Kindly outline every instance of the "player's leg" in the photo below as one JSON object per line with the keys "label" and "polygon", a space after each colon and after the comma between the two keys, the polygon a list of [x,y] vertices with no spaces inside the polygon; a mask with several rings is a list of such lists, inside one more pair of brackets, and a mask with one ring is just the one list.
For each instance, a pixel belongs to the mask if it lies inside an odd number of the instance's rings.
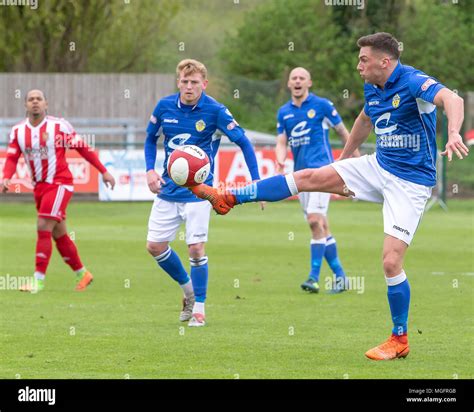
{"label": "player's leg", "polygon": [[180,314],[180,321],[188,321],[190,317],[185,318],[185,307],[188,301],[194,303],[194,295],[191,280],[186,271],[177,253],[168,244],[174,239],[177,231],[182,221],[179,209],[179,204],[174,202],[168,202],[162,199],[156,198],[152,207],[149,219],[147,241],[146,247],[148,251],[157,263],[159,267],[165,271],[173,280],[177,282],[183,291],[184,296],[183,309]]}
{"label": "player's leg", "polygon": [[199,185],[190,189],[197,196],[203,199],[209,200],[218,214],[225,214],[229,212],[231,208],[238,204],[261,201],[277,201],[285,199],[300,192],[323,192],[334,193],[346,196],[351,194],[346,188],[343,180],[333,167],[329,166],[316,169],[306,169],[290,174],[284,176],[280,175],[265,179],[240,188],[224,191],[205,185]]}
{"label": "player's leg", "polygon": [[195,297],[195,302],[192,309],[192,316],[188,325],[191,326],[205,326],[205,303],[207,295],[208,277],[209,273],[208,268],[208,258],[205,254],[205,242],[188,245],[190,265],[190,271]]}
{"label": "player's leg", "polygon": [[35,293],[44,289],[46,273],[52,253],[52,233],[54,226],[58,223],[54,219],[38,217],[37,222],[37,235],[35,255],[35,268],[33,284],[20,288],[20,290]]}
{"label": "player's leg", "polygon": [[36,208],[38,213],[37,228],[37,240],[36,245],[34,283],[33,287],[28,286],[19,290],[25,291],[36,292],[43,289],[47,269],[52,253],[52,233],[55,226],[62,220],[63,208],[64,202],[67,202],[71,195],[62,185],[53,185],[45,183],[40,183],[35,187],[34,194]]}
{"label": "player's leg", "polygon": [[186,230],[186,241],[188,245],[189,258],[191,267],[190,271],[195,297],[195,303],[192,312],[192,317],[188,326],[205,326],[205,303],[207,296],[208,279],[209,273],[208,258],[205,252],[205,244],[208,238],[209,223],[211,206],[208,202],[191,202],[186,204],[185,208]]}
{"label": "player's leg", "polygon": [[300,285],[302,289],[312,293],[319,293],[319,279],[321,267],[326,245],[326,229],[325,216],[319,212],[316,208],[318,201],[316,192],[303,192],[298,195],[302,208],[311,231],[310,252],[310,271],[307,280]]}
{"label": "player's leg", "polygon": [[69,265],[76,275],[76,291],[83,291],[86,287],[92,283],[93,279],[92,275],[84,266],[81,260],[76,246],[68,234],[66,223],[66,219],[64,219],[54,227],[52,234],[54,240],[58,251],[66,264]]}
{"label": "player's leg", "polygon": [[368,351],[365,356],[375,360],[388,360],[407,356],[409,352],[407,323],[410,303],[410,286],[405,272],[403,268],[403,261],[407,249],[421,220],[426,202],[432,192],[430,188],[402,180],[386,172],[387,176],[383,191],[385,200],[383,205],[384,231],[386,235],[384,242],[383,255],[383,265],[387,288],[387,294],[393,325],[391,336],[387,341]]}
{"label": "player's leg", "polygon": [[373,348],[366,352],[367,357],[374,360],[387,360],[405,357],[409,354],[409,348],[407,334],[407,326],[410,301],[410,286],[403,268],[403,260],[408,246],[405,242],[390,235],[385,236],[383,250],[383,266],[387,287],[387,294],[393,325],[391,336],[387,341]]}

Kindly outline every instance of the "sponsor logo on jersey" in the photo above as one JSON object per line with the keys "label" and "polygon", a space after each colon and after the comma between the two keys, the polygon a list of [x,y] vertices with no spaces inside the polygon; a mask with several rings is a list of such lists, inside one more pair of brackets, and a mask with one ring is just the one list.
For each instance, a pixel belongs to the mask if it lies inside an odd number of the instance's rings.
{"label": "sponsor logo on jersey", "polygon": [[201,119],[202,120],[197,121],[195,125],[195,127],[198,132],[202,132],[205,128],[206,126],[205,122]]}
{"label": "sponsor logo on jersey", "polygon": [[311,131],[311,128],[304,129],[306,128],[307,122],[305,121],[303,121],[295,125],[291,131],[291,136],[295,138],[303,136],[307,134]]}
{"label": "sponsor logo on jersey", "polygon": [[[383,135],[390,134],[397,129],[397,124],[391,125],[393,126],[388,126],[390,121],[391,114],[392,113],[388,112],[383,114],[375,121],[374,125],[375,133],[378,135]],[[379,127],[379,124],[383,121],[385,121],[385,126],[387,127]]]}
{"label": "sponsor logo on jersey", "polygon": [[377,105],[381,102],[378,100],[371,100],[373,101],[369,101],[368,104],[370,106]]}
{"label": "sponsor logo on jersey", "polygon": [[169,119],[165,118],[164,120],[163,118],[163,123],[170,123],[177,124],[179,122],[178,119],[173,119],[175,118]]}
{"label": "sponsor logo on jersey", "polygon": [[175,136],[168,141],[168,147],[171,149],[175,149],[186,144],[187,140],[188,140],[192,137],[191,134],[187,133],[183,133]]}
{"label": "sponsor logo on jersey", "polygon": [[157,122],[157,118],[152,114],[150,117],[150,122],[154,124],[158,123]]}
{"label": "sponsor logo on jersey", "polygon": [[310,109],[307,113],[308,118],[312,119],[313,118],[315,117],[316,113],[317,112],[313,109]]}
{"label": "sponsor logo on jersey", "polygon": [[397,92],[397,94],[393,97],[392,101],[392,105],[394,108],[398,108],[400,103],[400,97]]}
{"label": "sponsor logo on jersey", "polygon": [[331,114],[333,116],[337,116],[337,114],[338,114],[336,109],[334,109]]}
{"label": "sponsor logo on jersey", "polygon": [[287,114],[289,115],[285,115],[283,118],[283,120],[290,119],[288,118],[293,118],[294,116],[294,114]]}
{"label": "sponsor logo on jersey", "polygon": [[231,131],[232,130],[238,125],[236,121],[233,121],[227,125],[227,130]]}
{"label": "sponsor logo on jersey", "polygon": [[307,124],[305,120],[293,127],[290,134],[289,143],[291,147],[298,147],[304,145],[310,144],[310,136],[307,135],[311,132],[311,128],[305,128]]}
{"label": "sponsor logo on jersey", "polygon": [[422,91],[426,91],[430,86],[437,83],[434,79],[430,78],[429,78],[422,84],[421,89]]}

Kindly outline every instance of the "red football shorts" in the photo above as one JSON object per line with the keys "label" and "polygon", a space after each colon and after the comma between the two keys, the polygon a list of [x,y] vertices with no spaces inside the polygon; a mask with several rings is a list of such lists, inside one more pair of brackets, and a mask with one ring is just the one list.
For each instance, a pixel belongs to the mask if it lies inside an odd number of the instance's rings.
{"label": "red football shorts", "polygon": [[59,222],[66,218],[66,208],[73,194],[73,187],[68,185],[51,184],[42,182],[36,184],[34,191],[34,195],[38,217],[46,218],[55,220]]}

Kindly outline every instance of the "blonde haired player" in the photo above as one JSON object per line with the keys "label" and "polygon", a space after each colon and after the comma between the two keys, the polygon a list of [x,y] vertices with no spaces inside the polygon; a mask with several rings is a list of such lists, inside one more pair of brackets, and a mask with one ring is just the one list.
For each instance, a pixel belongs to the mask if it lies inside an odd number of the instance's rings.
{"label": "blonde haired player", "polygon": [[[230,140],[241,148],[253,181],[259,179],[258,166],[253,148],[243,129],[239,125],[227,108],[205,93],[208,83],[206,67],[200,62],[192,59],[185,59],[178,63],[176,70],[178,93],[160,99],[150,118],[145,145],[145,154],[148,186],[152,192],[157,194],[150,214],[147,239],[147,249],[161,268],[175,281],[181,286],[184,296],[182,310],[179,317],[179,321],[189,321],[188,326],[196,327],[205,326],[205,304],[207,293],[209,266],[205,248],[208,237],[209,220],[211,207],[208,202],[204,202],[185,188],[176,185],[169,177],[167,171],[167,162],[170,155],[177,147],[187,144],[198,146],[205,151],[211,162],[211,172],[205,183],[212,185],[213,181],[214,160],[220,144],[220,138],[214,135],[217,129],[228,136]],[[179,257],[169,244],[174,240],[177,231],[182,222],[186,222],[186,243],[188,247],[190,270],[188,274]],[[161,177],[155,170],[157,141],[163,134],[165,151],[164,172]]]}

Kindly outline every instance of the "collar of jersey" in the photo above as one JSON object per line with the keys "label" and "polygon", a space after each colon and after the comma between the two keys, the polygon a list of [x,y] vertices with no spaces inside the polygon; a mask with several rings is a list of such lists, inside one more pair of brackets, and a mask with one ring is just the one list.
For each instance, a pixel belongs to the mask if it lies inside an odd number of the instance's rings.
{"label": "collar of jersey", "polygon": [[392,73],[386,82],[384,86],[384,89],[396,83],[396,82],[399,78],[402,70],[402,65],[400,60]]}
{"label": "collar of jersey", "polygon": [[36,126],[33,126],[30,122],[28,116],[26,119],[26,125],[31,129],[35,129],[40,127],[44,125],[44,124],[47,120],[47,116],[45,116],[43,120]]}
{"label": "collar of jersey", "polygon": [[[310,92],[308,95],[308,97],[302,102],[301,106],[302,108],[303,104],[307,103],[307,102],[309,103],[315,96],[314,94]],[[294,103],[292,99],[290,101],[292,106],[293,106],[297,107]]]}
{"label": "collar of jersey", "polygon": [[[193,111],[197,108],[201,109],[204,103],[205,95],[206,97],[204,90],[198,102],[192,107],[191,111]],[[177,93],[175,102],[177,107],[181,110],[180,94],[181,93]]]}

